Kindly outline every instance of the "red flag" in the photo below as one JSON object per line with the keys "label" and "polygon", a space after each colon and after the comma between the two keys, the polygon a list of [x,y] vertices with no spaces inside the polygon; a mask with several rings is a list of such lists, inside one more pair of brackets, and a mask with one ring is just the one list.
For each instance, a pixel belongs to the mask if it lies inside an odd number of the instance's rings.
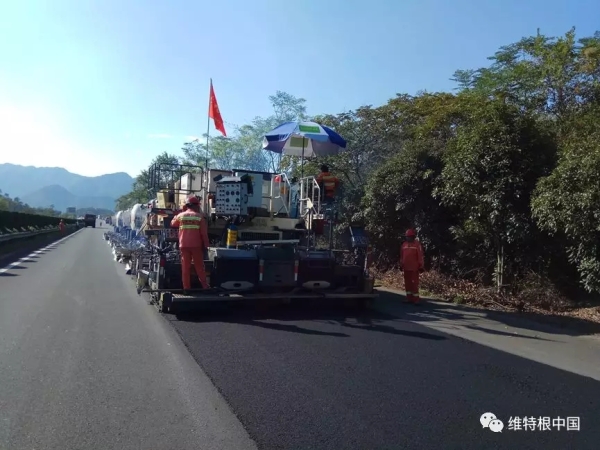
{"label": "red flag", "polygon": [[209,112],[209,118],[213,119],[216,130],[220,131],[226,138],[226,133],[223,120],[221,116],[211,80],[210,87]]}

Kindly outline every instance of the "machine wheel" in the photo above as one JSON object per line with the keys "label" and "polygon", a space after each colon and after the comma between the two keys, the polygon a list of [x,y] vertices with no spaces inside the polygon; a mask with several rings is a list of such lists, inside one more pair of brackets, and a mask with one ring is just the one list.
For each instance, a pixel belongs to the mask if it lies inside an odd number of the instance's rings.
{"label": "machine wheel", "polygon": [[172,306],[172,294],[170,293],[162,293],[160,294],[159,303],[159,309],[161,313],[167,313],[171,312]]}
{"label": "machine wheel", "polygon": [[139,296],[141,293],[144,287],[141,282],[141,276],[139,272],[140,271],[136,272],[136,290]]}

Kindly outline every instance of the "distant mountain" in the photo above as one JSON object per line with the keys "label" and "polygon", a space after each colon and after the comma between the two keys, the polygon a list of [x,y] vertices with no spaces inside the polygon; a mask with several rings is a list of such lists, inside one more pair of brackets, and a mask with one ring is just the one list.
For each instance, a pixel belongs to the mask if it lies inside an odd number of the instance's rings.
{"label": "distant mountain", "polygon": [[54,209],[65,212],[68,207],[75,207],[79,209],[89,207],[107,209],[114,211],[115,205],[115,198],[104,196],[76,196],[62,186],[56,185],[51,185],[20,197],[21,202],[28,204],[33,207],[41,207],[53,205]]}
{"label": "distant mountain", "polygon": [[72,173],[62,168],[56,168],[25,166],[10,164],[0,164],[0,189],[14,198],[18,197],[21,201],[35,207],[47,207],[54,204],[55,209],[63,211],[70,206],[79,208],[92,207],[114,210],[115,200],[122,195],[127,193],[131,190],[134,180],[131,176],[123,172],[92,177],[88,177]]}

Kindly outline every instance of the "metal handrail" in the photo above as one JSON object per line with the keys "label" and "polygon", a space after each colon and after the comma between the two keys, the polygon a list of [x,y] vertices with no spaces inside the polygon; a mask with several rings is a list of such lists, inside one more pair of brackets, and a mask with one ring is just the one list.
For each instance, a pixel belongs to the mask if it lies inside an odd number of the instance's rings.
{"label": "metal handrail", "polygon": [[[310,177],[305,177],[300,180],[300,215],[304,216],[310,213],[312,214],[321,215],[321,189],[314,176],[308,176]],[[308,205],[310,200],[310,206]]]}
{"label": "metal handrail", "polygon": [[[286,174],[281,172],[280,174],[276,174],[271,177],[271,186],[270,199],[269,210],[273,212],[273,199],[282,199],[285,211],[289,215],[291,207],[291,184]],[[282,197],[281,193],[282,187],[287,194],[287,200]],[[276,177],[280,177],[278,181],[274,181],[278,178]],[[273,195],[276,190],[277,194]]]}

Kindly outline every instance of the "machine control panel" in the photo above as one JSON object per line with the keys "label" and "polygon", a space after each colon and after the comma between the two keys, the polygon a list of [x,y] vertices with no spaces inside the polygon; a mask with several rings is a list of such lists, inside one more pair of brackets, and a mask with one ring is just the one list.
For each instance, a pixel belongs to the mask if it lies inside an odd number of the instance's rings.
{"label": "machine control panel", "polygon": [[215,203],[216,214],[229,215],[242,215],[247,214],[247,201],[248,203],[247,186],[245,183],[224,181],[217,183]]}

